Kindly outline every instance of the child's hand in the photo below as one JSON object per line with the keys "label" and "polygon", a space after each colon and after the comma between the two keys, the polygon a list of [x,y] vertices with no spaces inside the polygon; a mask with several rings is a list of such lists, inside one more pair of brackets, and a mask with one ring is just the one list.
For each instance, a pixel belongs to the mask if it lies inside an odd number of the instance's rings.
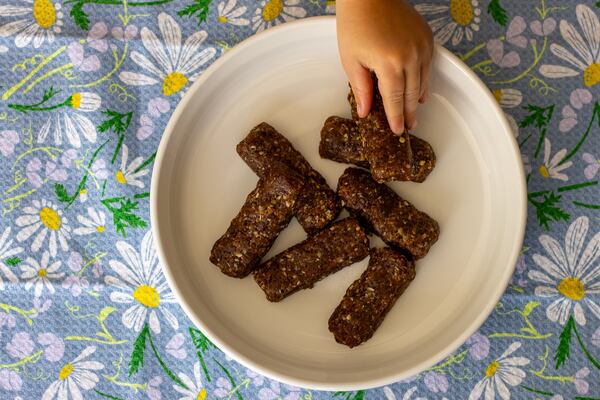
{"label": "child's hand", "polygon": [[427,23],[406,0],[337,0],[337,26],[339,50],[342,62],[357,100],[359,117],[366,117],[371,107],[373,89],[369,70],[373,70],[377,75],[386,113],[391,129],[396,133],[403,133],[405,125],[410,129],[415,127],[417,102],[424,103],[427,97],[429,69],[433,50],[432,32]]}

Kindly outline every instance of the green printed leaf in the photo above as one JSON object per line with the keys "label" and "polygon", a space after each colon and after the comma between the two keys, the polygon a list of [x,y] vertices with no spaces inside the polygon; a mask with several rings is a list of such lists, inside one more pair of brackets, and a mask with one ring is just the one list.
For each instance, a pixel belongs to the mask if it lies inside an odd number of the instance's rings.
{"label": "green printed leaf", "polygon": [[54,186],[56,196],[60,202],[69,202],[71,198],[70,197],[64,185],[60,184],[61,183],[56,183]]}
{"label": "green printed leaf", "polygon": [[178,11],[177,15],[181,17],[187,16],[190,17],[194,15],[198,18],[198,25],[200,26],[206,19],[208,15],[209,10],[209,6],[212,0],[194,0],[194,2],[186,7]]}
{"label": "green printed leaf", "polygon": [[156,359],[163,370],[171,380],[181,387],[189,390],[189,388],[186,384],[181,381],[179,377],[170,370],[166,364],[162,359],[158,353],[156,348],[153,342],[152,337],[148,330],[147,335],[151,348],[154,354]]}
{"label": "green printed leaf", "polygon": [[491,0],[489,6],[488,4],[487,12],[491,15],[495,22],[502,26],[506,26],[507,22],[507,18],[506,11],[500,3],[500,0]]}
{"label": "green printed leaf", "polygon": [[525,317],[529,316],[532,311],[537,307],[541,304],[540,303],[536,301],[530,301],[524,307],[522,315]]}
{"label": "green printed leaf", "polygon": [[16,266],[22,262],[22,259],[18,257],[14,256],[16,257],[12,257],[5,260],[5,264],[9,266]]}
{"label": "green printed leaf", "polygon": [[[225,368],[225,366],[220,363],[217,359],[213,358],[214,362],[215,361],[225,374],[229,380],[232,388],[237,388],[234,391],[238,399],[239,400],[243,400],[243,398],[239,391],[240,390],[237,390],[238,386],[230,372]],[[230,397],[231,399],[231,395],[234,393],[230,393]]]}
{"label": "green printed leaf", "polygon": [[143,366],[144,360],[144,352],[146,348],[146,337],[149,333],[149,328],[146,322],[140,333],[136,339],[134,343],[134,348],[132,352],[131,357],[129,364],[129,377],[138,372],[141,366]]}
{"label": "green printed leaf", "polygon": [[128,128],[133,115],[132,111],[124,114],[113,110],[108,109],[102,113],[109,117],[97,126],[98,131],[105,132],[109,130],[109,129],[116,133],[125,133]]}
{"label": "green printed leaf", "polygon": [[543,194],[543,201],[538,201],[534,199],[534,197],[529,196],[529,201],[536,209],[536,215],[540,226],[547,230],[549,229],[549,224],[552,220],[557,222],[561,220],[568,221],[571,216],[557,205],[561,199],[561,195],[557,195],[553,192]]}
{"label": "green printed leaf", "polygon": [[521,385],[522,388],[528,391],[539,394],[547,396],[553,396],[554,394],[554,393],[532,388],[524,385]]}
{"label": "green printed leaf", "polygon": [[208,382],[211,382],[211,378],[207,367],[204,358],[204,352],[208,350],[210,346],[211,347],[215,347],[205,335],[200,331],[192,327],[189,327],[189,332],[192,342],[196,349],[196,354],[198,358]]}
{"label": "green printed leaf", "polygon": [[144,228],[147,226],[147,222],[133,212],[138,208],[139,203],[124,197],[119,198],[105,199],[100,202],[113,214],[113,221],[116,231],[126,238],[125,228]]}
{"label": "green printed leaf", "polygon": [[94,392],[103,397],[113,400],[123,400],[122,398],[105,393],[96,389],[94,389]]}
{"label": "green printed leaf", "polygon": [[524,128],[533,125],[537,128],[540,129],[547,126],[551,120],[553,115],[555,105],[551,105],[547,107],[542,107],[530,104],[525,107],[524,108],[528,111],[528,115],[519,123],[519,127]]}
{"label": "green printed leaf", "polygon": [[74,4],[70,12],[70,15],[73,19],[76,25],[78,25],[82,30],[87,31],[89,28],[90,21],[88,15],[83,11],[83,7],[85,3],[82,1]]}
{"label": "green printed leaf", "polygon": [[555,368],[557,369],[569,358],[570,352],[570,345],[572,333],[574,326],[574,320],[572,316],[570,316],[564,328],[562,333],[560,334],[559,343],[554,359],[556,362]]}

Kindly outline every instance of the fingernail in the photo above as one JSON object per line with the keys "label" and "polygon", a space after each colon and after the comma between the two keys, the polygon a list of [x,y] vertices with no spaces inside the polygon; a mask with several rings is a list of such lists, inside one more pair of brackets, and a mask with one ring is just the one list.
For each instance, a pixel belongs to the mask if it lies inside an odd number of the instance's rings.
{"label": "fingernail", "polygon": [[418,121],[416,119],[412,124],[410,128],[411,129],[416,129],[417,125],[418,125]]}
{"label": "fingernail", "polygon": [[390,127],[393,133],[394,133],[398,135],[403,133],[404,129],[404,121],[400,119],[392,119],[394,120],[390,121]]}

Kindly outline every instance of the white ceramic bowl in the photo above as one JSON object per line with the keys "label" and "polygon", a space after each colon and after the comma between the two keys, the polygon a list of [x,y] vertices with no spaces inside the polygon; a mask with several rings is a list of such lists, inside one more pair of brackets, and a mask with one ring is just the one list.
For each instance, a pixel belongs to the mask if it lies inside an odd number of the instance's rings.
{"label": "white ceramic bowl", "polygon": [[[151,189],[152,227],[163,267],[171,287],[191,320],[221,349],[246,366],[278,380],[304,387],[328,390],[352,390],[379,386],[408,377],[438,362],[462,344],[485,321],[505,289],[521,247],[526,216],[526,190],[518,146],[499,106],[484,85],[462,62],[441,47],[437,47],[432,68],[429,103],[419,108],[417,135],[429,141],[437,153],[437,166],[424,184],[392,183],[393,189],[440,222],[441,236],[428,255],[417,263],[417,278],[400,298],[372,339],[353,350],[336,343],[327,328],[327,320],[349,286],[367,266],[367,259],[320,281],[313,289],[299,292],[279,303],[269,303],[252,278],[232,279],[222,274],[208,259],[213,242],[224,232],[258,179],[236,154],[235,146],[253,126],[265,120],[284,133],[333,187],[346,165],[321,159],[318,154],[319,131],[325,119],[331,115],[350,116],[350,109],[346,101],[347,81],[338,59],[334,17],[319,17],[286,24],[254,36],[223,55],[192,86],[172,116],[164,134],[155,163]],[[268,256],[276,254],[306,237],[295,219],[279,237]]]}

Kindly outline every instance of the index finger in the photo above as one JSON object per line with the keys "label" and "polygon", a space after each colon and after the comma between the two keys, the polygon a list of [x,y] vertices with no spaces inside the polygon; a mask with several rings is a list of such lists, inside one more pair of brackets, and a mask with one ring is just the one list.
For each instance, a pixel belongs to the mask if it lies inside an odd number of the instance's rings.
{"label": "index finger", "polygon": [[392,69],[385,69],[377,72],[379,90],[382,96],[385,111],[391,130],[396,134],[402,134],[404,131],[404,105],[405,83],[405,78],[403,70],[395,71]]}

